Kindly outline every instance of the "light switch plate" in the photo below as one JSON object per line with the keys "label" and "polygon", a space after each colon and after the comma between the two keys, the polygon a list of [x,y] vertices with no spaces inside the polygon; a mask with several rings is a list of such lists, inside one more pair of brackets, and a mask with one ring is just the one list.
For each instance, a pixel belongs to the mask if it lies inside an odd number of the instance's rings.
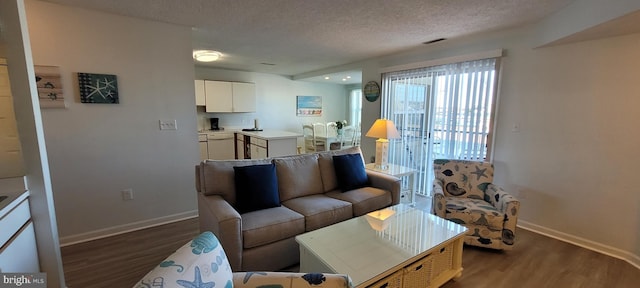
{"label": "light switch plate", "polygon": [[177,130],[177,121],[175,120],[159,120],[160,130]]}

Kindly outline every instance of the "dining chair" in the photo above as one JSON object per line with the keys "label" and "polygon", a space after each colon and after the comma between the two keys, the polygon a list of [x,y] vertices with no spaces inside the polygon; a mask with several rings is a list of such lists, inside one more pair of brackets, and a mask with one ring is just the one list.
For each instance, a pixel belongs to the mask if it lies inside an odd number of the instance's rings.
{"label": "dining chair", "polygon": [[347,126],[343,127],[343,134],[340,138],[341,142],[341,149],[354,146],[355,137],[356,133],[355,134],[356,128],[353,126]]}
{"label": "dining chair", "polygon": [[325,144],[323,140],[318,139],[315,132],[314,125],[310,124],[303,124],[303,133],[304,141],[305,153],[320,151],[325,151]]}
{"label": "dining chair", "polygon": [[327,137],[336,137],[337,135],[337,126],[336,122],[327,122],[326,125]]}
{"label": "dining chair", "polygon": [[315,134],[319,136],[323,136],[326,137],[327,135],[327,128],[326,124],[322,123],[313,123],[313,129]]}
{"label": "dining chair", "polygon": [[353,140],[352,146],[360,146],[361,136],[361,127],[360,122],[359,124],[355,126],[355,128]]}

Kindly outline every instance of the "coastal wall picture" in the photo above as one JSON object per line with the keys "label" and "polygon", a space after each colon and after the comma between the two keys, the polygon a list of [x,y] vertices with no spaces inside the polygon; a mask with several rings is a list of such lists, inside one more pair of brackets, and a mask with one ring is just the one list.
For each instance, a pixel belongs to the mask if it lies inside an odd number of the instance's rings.
{"label": "coastal wall picture", "polygon": [[58,66],[49,66],[35,65],[34,68],[35,75],[38,94],[39,102],[41,108],[66,108],[65,104],[60,69]]}
{"label": "coastal wall picture", "polygon": [[92,103],[115,104],[119,103],[117,79],[116,75],[104,74],[82,73],[77,73],[79,86],[80,98],[82,103]]}
{"label": "coastal wall picture", "polygon": [[322,116],[322,96],[297,96],[297,106],[296,104],[297,109],[296,114],[298,116]]}

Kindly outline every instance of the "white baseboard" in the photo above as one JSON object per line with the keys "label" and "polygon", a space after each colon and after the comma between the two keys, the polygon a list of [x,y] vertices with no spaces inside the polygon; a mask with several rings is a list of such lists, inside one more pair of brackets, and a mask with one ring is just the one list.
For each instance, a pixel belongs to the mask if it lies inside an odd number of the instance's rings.
{"label": "white baseboard", "polygon": [[71,245],[112,236],[113,236],[125,233],[144,229],[180,221],[198,217],[198,211],[195,210],[185,212],[161,217],[140,221],[125,224],[78,234],[62,237],[60,239],[60,247]]}
{"label": "white baseboard", "polygon": [[525,221],[518,219],[518,227],[527,230],[553,238],[565,242],[572,244],[603,254],[623,260],[629,263],[638,269],[640,269],[640,256],[627,251],[606,245],[586,239],[548,228]]}

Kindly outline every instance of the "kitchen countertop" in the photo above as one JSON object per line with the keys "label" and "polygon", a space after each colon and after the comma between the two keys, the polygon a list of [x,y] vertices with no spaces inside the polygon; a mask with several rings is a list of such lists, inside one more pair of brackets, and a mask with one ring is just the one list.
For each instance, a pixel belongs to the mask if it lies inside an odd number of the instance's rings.
{"label": "kitchen countertop", "polygon": [[[29,196],[29,192],[26,190],[22,190],[4,189],[7,187],[0,187],[0,197],[4,198],[0,203],[0,218],[5,215],[14,208],[20,203],[27,197]],[[7,198],[2,197],[7,195]]]}
{"label": "kitchen countertop", "polygon": [[236,133],[244,135],[263,139],[268,140],[285,139],[302,137],[303,135],[299,133],[289,132],[290,131],[269,130],[265,130],[263,131],[234,131]]}

